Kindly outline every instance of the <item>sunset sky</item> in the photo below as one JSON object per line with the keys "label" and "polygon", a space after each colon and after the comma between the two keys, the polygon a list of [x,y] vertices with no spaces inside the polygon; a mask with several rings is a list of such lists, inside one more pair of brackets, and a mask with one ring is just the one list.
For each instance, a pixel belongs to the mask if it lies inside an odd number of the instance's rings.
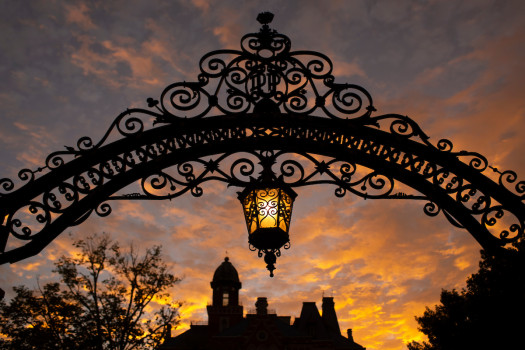
{"label": "sunset sky", "polygon": [[[223,48],[238,49],[243,34],[259,31],[256,15],[265,10],[276,14],[271,27],[291,38],[293,50],[316,50],[332,58],[336,82],[359,84],[372,94],[377,115],[391,113],[406,115],[417,121],[434,143],[443,137],[452,140],[455,150],[476,151],[486,156],[492,166],[516,171],[522,181],[525,177],[524,136],[525,127],[525,2],[489,0],[449,1],[428,0],[385,1],[288,1],[190,0],[98,1],[0,0],[0,178],[16,179],[19,169],[42,167],[48,154],[72,145],[83,135],[99,140],[116,116],[128,107],[147,107],[146,97],[159,97],[164,87],[172,82],[197,80],[199,58],[210,51]],[[70,254],[71,242],[94,232],[108,232],[123,245],[133,243],[140,248],[160,244],[176,275],[184,279],[172,292],[176,299],[185,301],[180,332],[192,321],[206,321],[206,304],[211,301],[210,279],[226,253],[238,271],[243,285],[240,296],[246,311],[253,308],[257,297],[267,296],[270,306],[281,315],[299,316],[303,301],[316,301],[319,308],[322,295],[333,295],[342,331],[352,327],[355,340],[370,350],[401,350],[409,340],[423,340],[414,317],[438,302],[441,289],[462,288],[467,277],[477,270],[480,246],[468,232],[452,227],[442,215],[432,218],[423,214],[423,202],[366,200],[350,195],[336,199],[331,186],[299,188],[291,228],[291,247],[278,260],[274,278],[269,278],[264,262],[247,249],[247,234],[235,189],[211,182],[200,199],[187,195],[173,201],[112,203],[113,213],[106,219],[93,215],[81,226],[69,229],[37,256],[12,265],[0,265],[0,287],[6,291],[8,300],[13,294],[11,286],[22,284],[32,287],[52,280],[53,261],[63,254]]]}

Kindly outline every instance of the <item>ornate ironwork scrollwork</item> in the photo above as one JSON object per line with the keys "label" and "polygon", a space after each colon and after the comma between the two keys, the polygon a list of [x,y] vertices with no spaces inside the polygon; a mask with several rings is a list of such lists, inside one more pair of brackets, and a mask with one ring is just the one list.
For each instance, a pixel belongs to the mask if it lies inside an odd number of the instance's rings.
{"label": "ornate ironwork scrollwork", "polygon": [[[287,113],[309,115],[315,113],[327,117],[359,120],[366,124],[374,108],[371,95],[359,85],[336,83],[333,74],[333,63],[326,55],[312,51],[291,51],[291,41],[288,37],[269,28],[268,23],[264,22],[259,32],[245,35],[241,40],[241,50],[220,50],[211,52],[203,56],[199,63],[200,71],[197,82],[186,82],[170,84],[163,92],[160,99],[160,109],[164,115],[158,117],[157,122],[168,123],[179,118],[188,117],[202,118],[214,111],[225,115],[232,114],[257,112],[261,106],[276,113]],[[157,106],[156,100],[149,98],[149,105]]]}
{"label": "ornate ironwork scrollwork", "polygon": [[[0,263],[19,260],[35,252],[4,254],[4,247],[9,235],[17,239],[45,245],[57,235],[54,224],[62,216],[69,226],[81,224],[93,213],[103,217],[111,213],[110,201],[172,199],[187,193],[197,197],[203,195],[206,181],[220,181],[229,186],[245,187],[266,168],[291,187],[325,184],[333,186],[335,196],[343,197],[349,193],[368,199],[424,200],[423,212],[431,217],[442,213],[452,225],[469,230],[486,249],[504,247],[523,236],[525,224],[525,181],[519,181],[516,173],[492,168],[485,157],[475,152],[455,151],[451,140],[441,139],[434,144],[413,119],[398,114],[372,115],[375,110],[369,92],[357,85],[336,83],[331,60],[323,54],[312,51],[292,51],[290,38],[269,28],[271,17],[267,14],[259,17],[262,27],[259,32],[245,35],[241,40],[241,50],[217,50],[204,55],[199,63],[200,72],[196,82],[177,82],[166,87],[159,99],[147,98],[148,109],[136,108],[127,110],[118,115],[97,143],[89,137],[81,137],[76,145],[50,154],[41,168],[20,170],[17,182],[6,178],[0,179]],[[411,193],[404,193],[406,185],[415,190]],[[497,174],[497,183],[486,176]],[[133,193],[126,187],[134,182]]]}
{"label": "ornate ironwork scrollwork", "polygon": [[335,158],[320,160],[312,154],[282,151],[264,151],[257,150],[248,152],[234,152],[221,154],[207,160],[198,158],[147,176],[141,180],[142,194],[138,193],[112,196],[111,200],[124,199],[167,199],[177,197],[189,191],[195,196],[203,195],[200,185],[211,180],[222,181],[230,186],[245,187],[249,185],[251,178],[259,176],[269,164],[273,173],[291,187],[298,187],[319,184],[330,184],[336,186],[335,194],[340,197],[344,196],[347,191],[364,198],[389,198],[394,189],[395,181],[392,177],[381,174],[371,169],[367,169],[355,163],[344,162]]}

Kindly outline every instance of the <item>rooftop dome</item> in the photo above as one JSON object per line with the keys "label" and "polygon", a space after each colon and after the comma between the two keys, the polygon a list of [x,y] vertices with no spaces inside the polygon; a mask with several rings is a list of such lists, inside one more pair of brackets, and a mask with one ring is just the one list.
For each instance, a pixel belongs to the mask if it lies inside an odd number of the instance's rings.
{"label": "rooftop dome", "polygon": [[211,283],[212,288],[219,284],[231,284],[235,286],[240,289],[241,285],[239,278],[238,273],[234,266],[230,262],[228,257],[225,257],[224,261],[221,264],[216,270],[214,274],[213,279]]}

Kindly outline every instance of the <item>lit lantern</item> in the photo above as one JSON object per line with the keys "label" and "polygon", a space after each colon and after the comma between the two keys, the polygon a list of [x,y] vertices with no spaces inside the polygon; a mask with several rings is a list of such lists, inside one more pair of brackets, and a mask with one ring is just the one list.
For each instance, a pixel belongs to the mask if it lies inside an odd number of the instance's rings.
{"label": "lit lantern", "polygon": [[289,230],[292,212],[293,203],[297,195],[292,189],[281,180],[268,181],[260,180],[252,180],[252,183],[241,192],[238,193],[238,197],[242,204],[243,208],[249,236],[249,244],[259,251],[260,258],[265,252],[265,261],[271,277],[273,276],[274,265],[276,261],[276,256],[280,256],[280,248],[289,242]]}

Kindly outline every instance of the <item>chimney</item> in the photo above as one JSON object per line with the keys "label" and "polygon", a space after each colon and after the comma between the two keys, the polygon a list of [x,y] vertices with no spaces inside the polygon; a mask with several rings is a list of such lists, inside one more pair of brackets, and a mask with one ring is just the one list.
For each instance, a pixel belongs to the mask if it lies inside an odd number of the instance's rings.
{"label": "chimney", "polygon": [[331,333],[340,335],[341,333],[337,317],[335,310],[335,306],[334,302],[333,297],[323,297],[322,302],[322,318],[325,324]]}
{"label": "chimney", "polygon": [[352,329],[347,329],[347,334],[348,340],[352,341],[353,343],[354,341],[352,331]]}
{"label": "chimney", "polygon": [[267,315],[268,313],[268,308],[267,310],[268,305],[267,298],[265,297],[258,297],[256,303],[255,302],[256,310],[256,314],[259,315]]}

